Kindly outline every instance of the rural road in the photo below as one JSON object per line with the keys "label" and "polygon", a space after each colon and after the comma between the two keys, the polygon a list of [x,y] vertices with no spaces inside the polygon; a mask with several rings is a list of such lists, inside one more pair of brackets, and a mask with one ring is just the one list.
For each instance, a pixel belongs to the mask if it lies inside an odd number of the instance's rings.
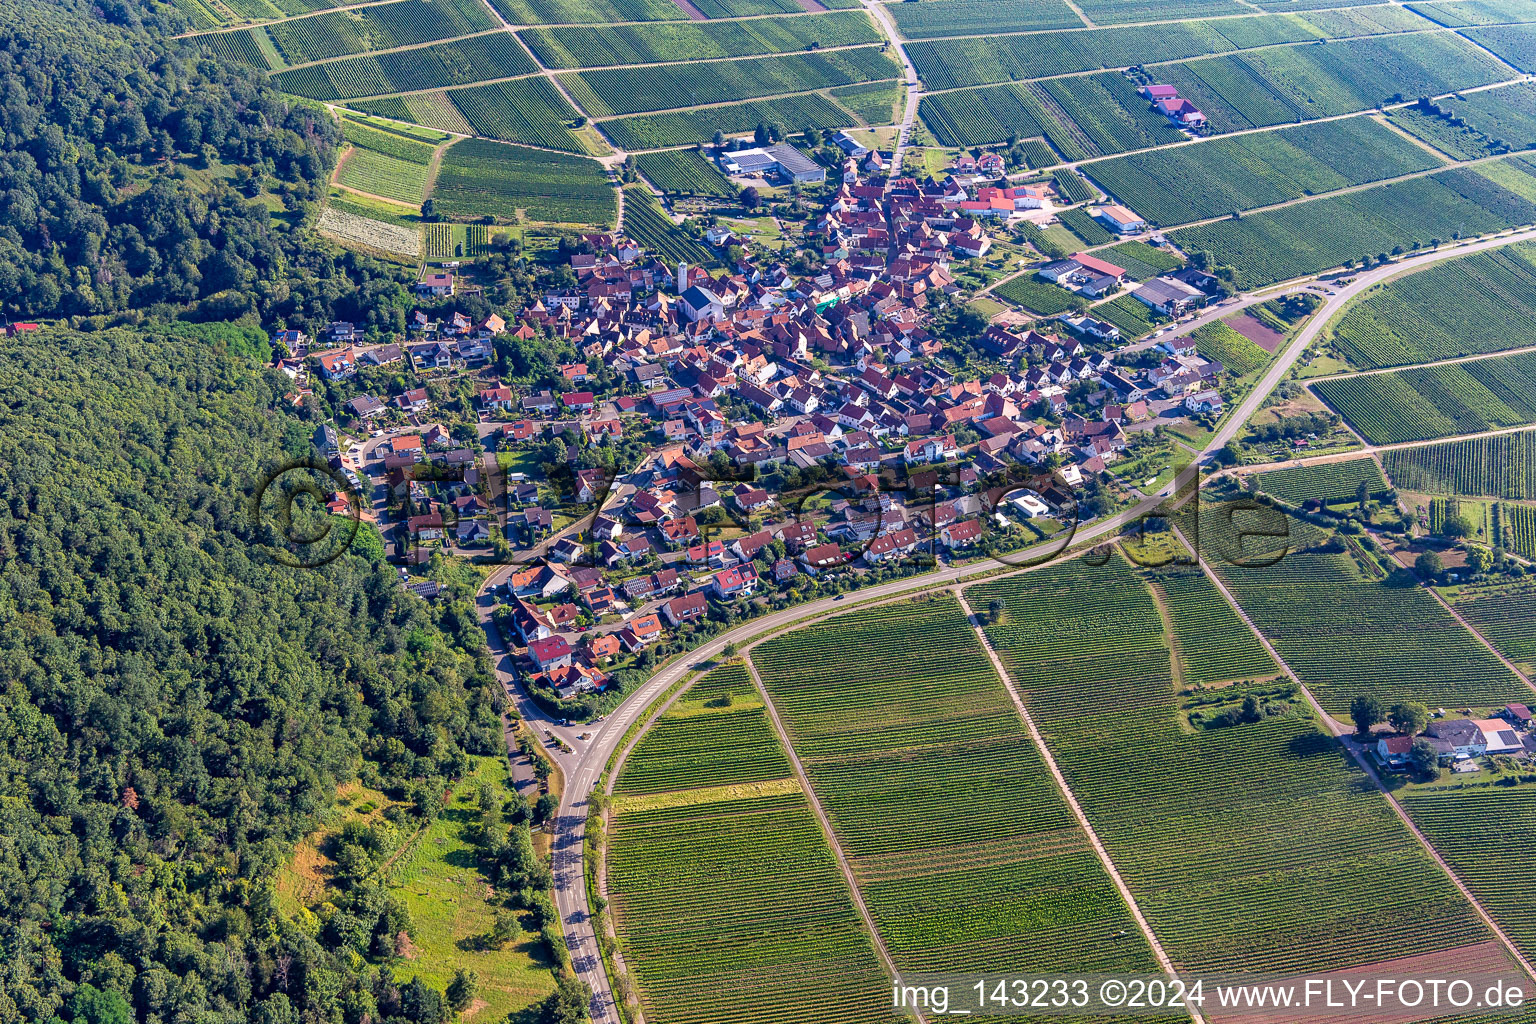
{"label": "rural road", "polygon": [[[478,611],[502,686],[537,733],[547,729],[574,749],[567,753],[545,748],[562,772],[565,782],[553,837],[554,894],[577,973],[593,989],[592,1018],[598,1024],[620,1024],[612,992],[591,925],[583,869],[583,854],[589,795],[629,729],[673,685],[717,658],[728,643],[742,648],[749,642],[877,601],[942,588],[997,568],[991,562],[954,566],[860,590],[843,599],[827,598],[773,612],[722,633],[667,665],[629,695],[603,722],[576,728],[560,728],[517,688],[511,657],[489,617],[495,605],[489,591],[513,571],[509,566],[491,574],[478,597]],[[1432,263],[1536,237],[1536,228],[1528,230],[1454,247],[1360,273],[1350,285],[1337,289],[1316,312],[1311,322],[1283,349],[1257,385],[1232,411],[1196,458],[1161,491],[1121,513],[1077,531],[1068,543],[1070,548],[1111,537],[1155,509],[1165,497],[1190,484],[1204,464],[1232,440],[1332,317],[1356,296],[1387,279]],[[594,733],[588,742],[578,739],[583,730]]]}
{"label": "rural road", "polygon": [[922,93],[920,80],[914,64],[908,56],[899,32],[885,4],[879,0],[864,0],[865,8],[886,34],[893,49],[904,66],[905,72],[904,82],[907,89],[903,117],[899,126],[897,139],[893,147],[893,154],[889,174],[893,178],[899,176],[905,149],[909,146],[912,131],[916,120]]}

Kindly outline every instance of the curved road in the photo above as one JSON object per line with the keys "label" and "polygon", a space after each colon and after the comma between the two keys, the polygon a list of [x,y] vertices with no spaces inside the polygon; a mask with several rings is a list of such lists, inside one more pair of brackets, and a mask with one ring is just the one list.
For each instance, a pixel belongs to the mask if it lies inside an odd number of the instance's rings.
{"label": "curved road", "polygon": [[[719,635],[664,667],[627,697],[608,718],[595,725],[559,727],[516,686],[511,656],[489,617],[495,606],[489,591],[504,580],[515,567],[504,567],[491,574],[477,598],[477,610],[503,687],[523,717],[539,733],[547,730],[572,748],[567,752],[545,747],[562,772],[564,784],[552,845],[555,897],[577,974],[593,989],[592,1018],[598,1024],[620,1024],[611,989],[590,922],[582,861],[589,794],[628,730],[668,688],[717,657],[727,644],[745,645],[748,641],[857,608],[874,601],[950,586],[969,577],[993,571],[996,563],[988,562],[951,567],[857,591],[842,600],[827,598],[773,612]],[[1099,538],[1110,537],[1156,508],[1164,498],[1191,482],[1204,464],[1233,438],[1335,314],[1360,293],[1392,277],[1435,262],[1536,237],[1536,228],[1437,251],[1358,274],[1352,284],[1338,289],[1317,311],[1308,325],[1283,349],[1258,384],[1234,409],[1197,457],[1164,488],[1126,511],[1077,531],[1068,544],[1074,549]]]}

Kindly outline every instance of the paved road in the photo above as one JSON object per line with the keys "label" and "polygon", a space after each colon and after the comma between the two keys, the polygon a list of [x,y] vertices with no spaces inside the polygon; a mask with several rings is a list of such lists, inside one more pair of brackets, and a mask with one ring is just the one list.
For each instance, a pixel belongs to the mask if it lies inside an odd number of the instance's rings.
{"label": "paved road", "polygon": [[905,50],[903,42],[886,5],[878,0],[864,0],[865,7],[887,36],[894,51],[904,66],[907,92],[903,118],[900,123],[889,174],[894,178],[900,173],[905,149],[909,146],[911,134],[917,115],[922,92],[921,83],[915,67]]}
{"label": "paved road", "polygon": [[[923,575],[877,585],[843,597],[823,599],[774,612],[719,635],[665,667],[627,697],[606,720],[594,726],[561,728],[554,723],[516,688],[508,653],[488,618],[493,605],[487,592],[512,570],[505,569],[491,575],[480,597],[479,611],[496,664],[498,676],[527,721],[539,732],[547,728],[573,748],[571,752],[548,751],[562,771],[565,782],[554,837],[555,898],[578,974],[593,988],[592,1018],[599,1024],[618,1024],[611,987],[598,953],[589,917],[582,858],[589,795],[628,730],[666,690],[692,672],[704,669],[729,644],[738,645],[880,600],[942,588],[997,568],[993,562],[943,568]],[[1192,462],[1161,491],[1120,514],[1078,530],[1070,542],[1072,548],[1113,536],[1157,507],[1164,498],[1194,481],[1201,467],[1233,439],[1327,322],[1359,293],[1388,278],[1430,263],[1536,236],[1536,228],[1522,232],[1433,253],[1404,264],[1394,264],[1361,273],[1351,285],[1336,290],[1316,312],[1310,324],[1285,347],[1251,393],[1243,399]],[[582,742],[578,734],[591,729],[592,739]]]}

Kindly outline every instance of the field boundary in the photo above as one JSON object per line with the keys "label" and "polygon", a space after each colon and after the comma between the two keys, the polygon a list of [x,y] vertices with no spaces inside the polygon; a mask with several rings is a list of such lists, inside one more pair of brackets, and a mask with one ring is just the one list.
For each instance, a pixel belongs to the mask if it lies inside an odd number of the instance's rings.
{"label": "field boundary", "polygon": [[[762,699],[775,731],[788,757],[797,780],[805,793],[808,805],[816,817],[829,847],[849,888],[852,901],[886,969],[893,980],[900,978],[900,974],[867,905],[844,851],[839,842],[818,796],[806,774],[804,767],[750,654],[746,653],[743,660],[749,674]],[[912,1010],[920,1024],[927,1024],[921,1009],[913,1006]]]}
{"label": "field boundary", "polygon": [[[964,595],[962,586],[955,586],[954,593],[959,604],[1030,736],[1062,795],[1097,856],[1140,928],[1160,966],[1168,976],[1177,976],[1177,971],[1112,860],[1073,793],[1001,659]],[[1192,1003],[1184,1006],[1195,1024],[1205,1024],[1202,1014]]]}

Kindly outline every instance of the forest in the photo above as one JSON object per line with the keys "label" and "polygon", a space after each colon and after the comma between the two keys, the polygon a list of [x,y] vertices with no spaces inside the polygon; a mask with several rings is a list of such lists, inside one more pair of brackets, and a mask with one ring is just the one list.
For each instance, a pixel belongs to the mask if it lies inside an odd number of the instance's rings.
{"label": "forest", "polygon": [[131,309],[191,309],[199,320],[225,320],[256,312],[264,321],[330,314],[383,328],[403,324],[405,297],[397,269],[325,248],[308,230],[336,157],[340,131],[323,111],[283,98],[256,71],[205,57],[172,38],[181,17],[170,6],[121,0],[44,3],[4,0],[0,4],[0,314],[17,319],[112,314]]}
{"label": "forest", "polygon": [[286,378],[213,342],[126,327],[91,333],[53,329],[0,342],[0,445],[7,467],[0,479],[0,834],[0,1020],[79,1021],[437,1022],[449,1013],[439,992],[417,982],[397,983],[389,959],[411,923],[389,890],[365,879],[349,887],[317,916],[278,913],[272,874],[332,804],[338,785],[354,779],[403,802],[404,825],[440,812],[445,788],[474,755],[501,752],[500,695],[470,603],[462,598],[429,605],[400,588],[376,534],[366,529],[344,555],[317,569],[290,568],[279,557],[275,523],[254,519],[249,506],[259,473],[307,453],[313,426],[289,411]]}

